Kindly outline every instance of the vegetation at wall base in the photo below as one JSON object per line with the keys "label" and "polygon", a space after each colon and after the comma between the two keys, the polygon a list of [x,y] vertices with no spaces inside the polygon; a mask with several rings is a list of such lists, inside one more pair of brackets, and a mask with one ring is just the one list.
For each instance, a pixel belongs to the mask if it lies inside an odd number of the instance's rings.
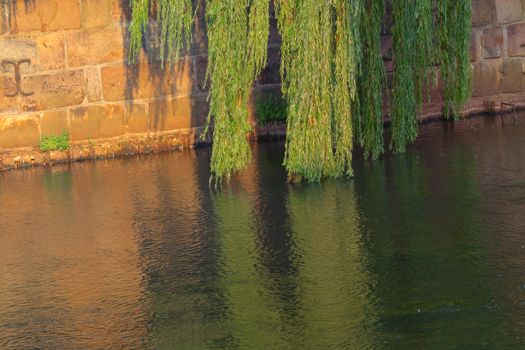
{"label": "vegetation at wall base", "polygon": [[271,122],[286,122],[287,118],[287,101],[283,98],[272,96],[268,96],[258,99],[255,103],[255,109],[257,120],[259,125],[264,125]]}
{"label": "vegetation at wall base", "polygon": [[[129,29],[131,59],[137,58],[150,15],[155,12],[159,21],[162,60],[175,61],[190,47],[190,34],[196,6],[204,6],[208,40],[208,66],[207,75],[210,85],[208,126],[213,117],[214,127],[211,166],[212,177],[216,182],[227,181],[233,173],[245,167],[251,158],[246,136],[251,129],[248,119],[249,98],[254,82],[266,64],[268,39],[270,31],[270,4],[274,6],[279,31],[282,37],[281,52],[281,75],[283,95],[287,102],[287,137],[284,163],[290,179],[302,179],[315,182],[327,177],[352,176],[352,152],[354,140],[362,146],[365,156],[375,159],[384,152],[383,125],[383,105],[386,77],[381,48],[381,37],[384,31],[385,0],[338,0],[316,1],[287,0],[132,0],[132,21]],[[470,96],[472,75],[469,56],[469,39],[472,8],[470,0],[391,0],[393,12],[393,50],[394,68],[392,86],[392,140],[389,148],[400,154],[417,136],[417,114],[438,76],[443,86],[445,117],[457,117],[461,108]],[[263,103],[255,107],[262,122],[273,112],[271,105]]]}
{"label": "vegetation at wall base", "polygon": [[65,131],[58,135],[44,136],[41,137],[39,146],[40,150],[44,152],[51,151],[67,151],[70,147],[70,136],[68,132]]}

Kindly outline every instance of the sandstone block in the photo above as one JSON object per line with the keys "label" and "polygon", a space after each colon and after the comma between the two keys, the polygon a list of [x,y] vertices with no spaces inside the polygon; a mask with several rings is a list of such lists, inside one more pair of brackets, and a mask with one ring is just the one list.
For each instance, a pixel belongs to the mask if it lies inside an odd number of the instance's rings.
{"label": "sandstone block", "polygon": [[525,76],[523,73],[523,64],[524,60],[518,58],[514,58],[505,61],[502,66],[501,73],[502,73],[501,82],[501,93],[510,93],[524,91],[525,89]]}
{"label": "sandstone block", "polygon": [[91,139],[108,138],[122,135],[126,132],[124,120],[124,107],[121,105],[95,105],[97,106],[81,107],[75,108],[71,110],[71,137],[73,141],[87,140]]}
{"label": "sandstone block", "polygon": [[83,102],[85,95],[83,72],[79,69],[74,71],[67,71],[51,74],[35,75],[27,78],[25,83],[21,85],[25,91],[32,91],[33,95],[21,98],[22,109],[26,111],[42,110],[77,105]]}
{"label": "sandstone block", "polygon": [[500,80],[501,80],[500,73],[500,64],[496,61],[487,62],[479,63],[474,65],[473,78],[473,97],[488,96],[494,95],[499,92]]}
{"label": "sandstone block", "polygon": [[103,67],[101,71],[103,93],[105,101],[118,101],[136,99],[140,99],[191,93],[193,85],[192,77],[193,67],[193,61],[191,57],[186,57],[181,59],[179,63],[172,66],[165,65],[163,69],[159,63],[141,63],[134,65],[126,66],[119,64]]}
{"label": "sandstone block", "polygon": [[100,76],[100,71],[98,66],[89,66],[84,69],[84,76],[86,84],[87,95],[90,102],[100,101],[102,98],[102,86]]}
{"label": "sandstone block", "polygon": [[525,23],[519,23],[521,24],[510,25],[508,28],[508,50],[509,56],[525,56]]}
{"label": "sandstone block", "polygon": [[493,23],[495,15],[495,11],[494,0],[473,0],[472,3],[473,12],[472,15],[472,26],[484,26]]}
{"label": "sandstone block", "polygon": [[65,68],[66,63],[65,44],[64,39],[62,34],[50,34],[39,37],[37,41],[37,46],[40,66],[42,70],[51,70]]}
{"label": "sandstone block", "polygon": [[89,29],[93,28],[102,27],[108,26],[113,20],[112,12],[113,8],[112,0],[82,0],[82,18],[83,28]]}
{"label": "sandstone block", "polygon": [[42,136],[49,136],[58,135],[65,131],[69,131],[69,111],[49,111],[42,113],[40,120],[40,131]]}
{"label": "sandstone block", "polygon": [[477,60],[478,56],[478,40],[477,38],[478,36],[476,31],[472,31],[471,33],[470,40],[470,58],[471,62],[473,62]]}
{"label": "sandstone block", "polygon": [[15,0],[16,14],[12,14],[11,29],[11,33],[42,31],[42,32],[75,29],[79,29],[81,25],[79,0],[55,0],[37,1]]}
{"label": "sandstone block", "polygon": [[126,132],[131,133],[144,133],[148,132],[148,116],[146,110],[146,105],[140,104],[132,104],[125,107],[125,113],[124,120],[126,127]]}
{"label": "sandstone block", "polygon": [[173,99],[152,101],[149,105],[149,128],[151,132],[175,130],[180,129],[186,129],[194,127],[203,126],[205,122],[208,112],[208,105],[204,96],[198,97],[184,97]]}
{"label": "sandstone block", "polygon": [[26,147],[38,146],[40,138],[38,126],[38,115],[33,115],[21,116],[0,116],[0,148],[4,148],[9,149],[9,148]]}
{"label": "sandstone block", "polygon": [[124,59],[124,39],[122,30],[113,28],[96,30],[69,33],[67,36],[67,50],[69,66],[74,67],[103,63],[107,63]]}
{"label": "sandstone block", "polygon": [[483,30],[482,39],[482,58],[496,58],[501,57],[502,52],[503,40],[503,31],[501,27],[494,27]]}
{"label": "sandstone block", "polygon": [[523,18],[523,10],[521,0],[495,0],[497,19],[498,24],[505,24],[522,20]]}

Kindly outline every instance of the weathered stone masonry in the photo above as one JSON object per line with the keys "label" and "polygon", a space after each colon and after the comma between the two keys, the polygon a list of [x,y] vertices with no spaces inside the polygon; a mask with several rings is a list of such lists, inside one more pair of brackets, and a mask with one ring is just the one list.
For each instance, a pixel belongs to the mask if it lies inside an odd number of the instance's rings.
{"label": "weathered stone masonry", "polygon": [[[207,113],[207,88],[205,84],[206,54],[206,38],[202,20],[195,23],[194,40],[189,54],[169,69],[162,69],[159,57],[159,45],[155,30],[156,22],[152,20],[143,51],[136,64],[129,64],[127,57],[127,27],[130,17],[129,0],[16,0],[8,18],[3,8],[0,24],[0,169],[26,165],[136,153],[143,153],[192,145],[198,141]],[[497,109],[502,101],[513,102],[525,107],[525,0],[472,0],[474,9],[471,52],[474,75],[474,95],[465,112],[479,112]],[[277,93],[279,89],[279,39],[273,25],[269,48],[269,64],[255,85],[254,96],[264,93]],[[64,131],[70,132],[72,144],[70,151],[41,153],[37,150],[41,136],[57,135]],[[434,92],[421,117],[441,114],[440,95]],[[383,50],[388,74],[393,68],[390,55],[391,37],[387,31],[383,37]]]}

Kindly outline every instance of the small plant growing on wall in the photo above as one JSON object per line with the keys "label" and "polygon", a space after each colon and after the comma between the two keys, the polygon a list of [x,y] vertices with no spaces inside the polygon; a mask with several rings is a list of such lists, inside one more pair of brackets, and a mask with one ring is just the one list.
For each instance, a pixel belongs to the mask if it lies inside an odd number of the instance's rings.
{"label": "small plant growing on wall", "polygon": [[44,136],[40,139],[40,143],[39,147],[42,152],[50,151],[64,151],[70,149],[70,136],[68,132],[65,131],[58,135]]}
{"label": "small plant growing on wall", "polygon": [[287,116],[287,102],[282,98],[272,96],[259,99],[256,103],[255,108],[258,122],[261,126],[270,122],[286,122]]}

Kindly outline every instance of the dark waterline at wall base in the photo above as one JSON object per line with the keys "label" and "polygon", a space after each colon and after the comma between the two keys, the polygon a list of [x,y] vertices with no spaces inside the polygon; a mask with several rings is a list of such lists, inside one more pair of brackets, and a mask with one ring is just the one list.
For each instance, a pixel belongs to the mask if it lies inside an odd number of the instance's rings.
{"label": "dark waterline at wall base", "polygon": [[[52,166],[60,164],[82,161],[87,161],[153,154],[165,152],[179,151],[185,149],[207,147],[211,146],[211,139],[209,135],[203,138],[202,134],[205,128],[200,127],[171,132],[167,132],[157,136],[143,135],[135,135],[102,140],[72,143],[68,151],[49,151],[43,152],[35,147],[29,147],[4,150],[0,150],[0,172],[39,166]],[[255,126],[255,132],[249,136],[250,141],[266,142],[276,140],[282,140],[286,138],[286,123],[270,123],[262,126]],[[500,108],[491,108],[493,113],[487,114],[487,107],[479,108],[473,108],[465,110],[461,113],[461,118],[468,118],[484,116],[495,118],[506,118],[525,109],[525,103],[515,103],[515,111],[504,110],[502,114]],[[420,125],[437,122],[457,122],[443,119],[442,112],[429,112],[417,118]],[[385,128],[389,126],[391,121],[387,115],[384,122]]]}

